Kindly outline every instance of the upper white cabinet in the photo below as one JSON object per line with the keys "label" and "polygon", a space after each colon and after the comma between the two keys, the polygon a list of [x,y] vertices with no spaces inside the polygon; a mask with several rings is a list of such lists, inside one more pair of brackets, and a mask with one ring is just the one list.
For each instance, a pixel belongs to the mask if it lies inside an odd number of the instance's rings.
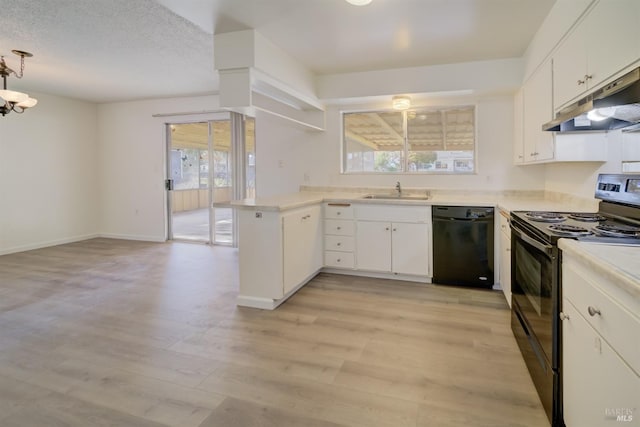
{"label": "upper white cabinet", "polygon": [[[535,162],[553,159],[554,141],[554,133],[542,131],[542,124],[548,122],[553,118],[552,87],[552,74],[551,61],[546,61],[536,71],[525,83],[522,90],[523,104],[522,117],[524,162]],[[516,153],[521,148],[515,147]]]}
{"label": "upper white cabinet", "polygon": [[553,105],[556,110],[588,91],[604,82],[638,60],[640,56],[640,2],[636,0],[600,0],[561,44],[553,56]]}
{"label": "upper white cabinet", "polygon": [[559,134],[542,130],[542,125],[553,118],[553,110],[552,91],[553,81],[552,65],[550,61],[546,61],[531,75],[514,99],[515,104],[514,164],[522,164],[558,162],[607,161],[607,137],[605,132],[572,134]]}
{"label": "upper white cabinet", "polygon": [[513,160],[514,164],[520,164],[524,163],[524,131],[523,127],[524,123],[524,103],[523,88],[520,88],[516,93],[514,97],[514,143]]}

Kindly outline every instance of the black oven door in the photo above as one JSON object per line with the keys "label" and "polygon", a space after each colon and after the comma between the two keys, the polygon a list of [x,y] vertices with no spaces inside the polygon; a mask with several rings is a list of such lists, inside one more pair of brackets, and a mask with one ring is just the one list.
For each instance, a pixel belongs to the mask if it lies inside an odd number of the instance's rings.
{"label": "black oven door", "polygon": [[558,339],[556,326],[559,299],[558,288],[558,251],[557,246],[541,242],[528,234],[516,224],[512,223],[512,298],[516,305],[515,309],[523,319],[533,339],[539,347],[535,350],[541,350],[545,359],[556,370],[558,366],[557,346],[553,342]]}

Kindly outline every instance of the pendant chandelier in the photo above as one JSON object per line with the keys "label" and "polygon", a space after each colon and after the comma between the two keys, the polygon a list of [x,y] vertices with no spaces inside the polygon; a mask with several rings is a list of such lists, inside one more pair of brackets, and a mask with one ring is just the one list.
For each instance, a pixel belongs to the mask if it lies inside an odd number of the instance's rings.
{"label": "pendant chandelier", "polygon": [[12,50],[12,52],[21,57],[20,72],[18,73],[7,66],[4,59],[4,56],[0,56],[0,76],[2,76],[3,82],[3,87],[0,91],[0,103],[0,113],[4,116],[12,111],[17,113],[21,113],[37,104],[37,100],[24,93],[7,89],[7,78],[12,74],[16,76],[19,79],[23,77],[24,69],[24,58],[33,56],[31,53],[18,50]]}

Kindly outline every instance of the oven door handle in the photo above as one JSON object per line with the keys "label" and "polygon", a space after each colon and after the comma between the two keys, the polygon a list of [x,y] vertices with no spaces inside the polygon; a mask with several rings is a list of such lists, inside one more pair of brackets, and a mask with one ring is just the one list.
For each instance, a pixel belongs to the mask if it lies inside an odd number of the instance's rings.
{"label": "oven door handle", "polygon": [[516,237],[529,244],[538,250],[550,257],[554,256],[553,255],[553,246],[539,241],[529,236],[513,222],[511,222],[511,228]]}

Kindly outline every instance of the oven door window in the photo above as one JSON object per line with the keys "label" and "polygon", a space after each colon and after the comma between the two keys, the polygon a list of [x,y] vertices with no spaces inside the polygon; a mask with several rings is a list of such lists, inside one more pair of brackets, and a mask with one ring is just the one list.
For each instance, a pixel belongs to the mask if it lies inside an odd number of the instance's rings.
{"label": "oven door window", "polygon": [[555,270],[557,265],[555,260],[536,248],[516,237],[512,242],[512,252],[513,256],[512,265],[512,297],[517,304],[533,333],[550,362],[552,358],[553,326],[553,300],[552,296],[556,288]]}

